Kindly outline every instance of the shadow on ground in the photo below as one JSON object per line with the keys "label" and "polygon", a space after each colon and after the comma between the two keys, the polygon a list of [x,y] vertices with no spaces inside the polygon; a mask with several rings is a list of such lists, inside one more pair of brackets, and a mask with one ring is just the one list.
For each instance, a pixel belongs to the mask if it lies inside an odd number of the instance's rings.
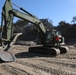
{"label": "shadow on ground", "polygon": [[17,59],[18,58],[28,58],[41,57],[56,57],[53,55],[49,55],[36,53],[26,52],[21,52],[23,53],[18,53],[15,55]]}
{"label": "shadow on ground", "polygon": [[0,64],[1,64],[6,62],[0,59]]}

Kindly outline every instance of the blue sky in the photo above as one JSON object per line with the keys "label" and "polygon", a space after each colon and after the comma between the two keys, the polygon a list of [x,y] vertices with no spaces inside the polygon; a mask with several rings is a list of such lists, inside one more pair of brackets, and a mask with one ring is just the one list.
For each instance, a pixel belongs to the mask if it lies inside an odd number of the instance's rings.
{"label": "blue sky", "polygon": [[[59,25],[57,24],[61,21],[65,21],[71,23],[71,21],[74,15],[75,17],[76,15],[76,0],[11,0],[11,1],[21,7],[22,7],[28,11],[32,14],[38,17],[39,19],[44,18],[48,18],[52,20],[53,21],[53,25]],[[0,5],[0,13],[1,13],[3,4],[4,4],[5,0],[1,0]],[[1,22],[1,14],[0,15],[0,24]]]}

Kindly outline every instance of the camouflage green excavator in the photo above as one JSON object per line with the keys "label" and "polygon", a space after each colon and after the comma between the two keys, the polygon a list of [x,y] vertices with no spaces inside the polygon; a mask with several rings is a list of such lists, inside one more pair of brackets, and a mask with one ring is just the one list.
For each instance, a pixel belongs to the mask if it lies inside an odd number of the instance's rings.
{"label": "camouflage green excavator", "polygon": [[[37,43],[41,45],[42,46],[31,47],[29,48],[29,52],[33,52],[42,53],[50,55],[57,55],[61,53],[66,53],[68,49],[68,47],[64,46],[64,39],[58,31],[54,30],[47,31],[45,27],[41,21],[30,13],[22,8],[13,3],[9,0],[6,0],[6,1],[2,9],[2,16],[1,27],[2,31],[1,34],[1,38],[2,42],[1,43],[2,45],[0,51],[0,56],[1,60],[6,61],[14,61],[16,60],[15,57],[9,50],[11,50],[11,47],[15,42],[18,37],[19,36],[23,33],[17,33],[16,36],[13,32],[13,25],[14,27],[13,22],[13,18],[16,17],[17,17],[33,24],[36,26],[39,32],[39,39]],[[21,12],[12,8],[14,7],[11,5],[14,5],[18,7],[19,9],[23,11],[24,12]]]}

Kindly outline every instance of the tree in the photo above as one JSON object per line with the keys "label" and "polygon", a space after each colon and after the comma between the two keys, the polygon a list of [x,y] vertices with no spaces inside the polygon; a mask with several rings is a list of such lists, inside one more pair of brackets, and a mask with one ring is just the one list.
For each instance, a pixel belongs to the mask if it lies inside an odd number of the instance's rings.
{"label": "tree", "polygon": [[74,16],[72,21],[70,22],[74,22],[72,23],[76,24],[76,16]]}
{"label": "tree", "polygon": [[52,29],[53,27],[53,26],[52,22],[53,24],[52,20],[50,20],[46,18],[47,19],[40,19],[44,25],[46,29]]}
{"label": "tree", "polygon": [[67,36],[68,38],[70,34],[66,33],[68,32],[71,33],[68,31],[70,27],[70,24],[65,22],[66,21],[60,21],[59,24],[56,29],[60,31],[62,35],[66,38]]}

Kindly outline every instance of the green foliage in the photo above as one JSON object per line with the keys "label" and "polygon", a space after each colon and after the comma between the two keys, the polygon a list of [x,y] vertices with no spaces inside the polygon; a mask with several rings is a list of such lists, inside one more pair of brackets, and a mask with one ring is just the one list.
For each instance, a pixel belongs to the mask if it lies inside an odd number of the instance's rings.
{"label": "green foliage", "polygon": [[59,25],[55,28],[60,31],[61,31],[62,35],[66,38],[76,38],[76,24],[71,24],[64,22],[66,21],[61,21],[60,23],[59,21]]}
{"label": "green foliage", "polygon": [[[36,37],[38,33],[38,30],[35,25],[31,24],[32,23],[27,23],[27,22],[22,20],[18,20],[14,25],[14,32],[22,32],[24,34],[19,38],[22,40],[34,40]],[[40,19],[44,25],[46,29],[52,29],[53,25],[52,26],[52,21],[48,19]]]}
{"label": "green foliage", "polygon": [[72,24],[76,24],[76,16],[74,16],[72,21],[70,21],[74,23]]}
{"label": "green foliage", "polygon": [[44,25],[46,29],[52,29],[53,27],[52,20],[46,19],[40,19]]}
{"label": "green foliage", "polygon": [[[63,37],[64,36],[66,38],[76,38],[76,26],[75,22],[72,24],[67,23],[64,21],[60,21],[58,26],[54,27],[51,20],[47,19],[40,19],[44,25],[46,29],[50,29],[50,30],[54,28],[55,28],[55,29],[60,31]],[[30,36],[32,40],[36,38],[38,31],[36,27],[34,26],[36,25],[34,25],[30,23],[30,24],[25,21],[19,20],[13,25],[15,26],[14,29],[15,32],[21,32],[24,34],[20,37],[23,39],[26,39],[24,38],[29,39],[30,39]],[[75,17],[73,17],[73,20],[75,20]]]}

